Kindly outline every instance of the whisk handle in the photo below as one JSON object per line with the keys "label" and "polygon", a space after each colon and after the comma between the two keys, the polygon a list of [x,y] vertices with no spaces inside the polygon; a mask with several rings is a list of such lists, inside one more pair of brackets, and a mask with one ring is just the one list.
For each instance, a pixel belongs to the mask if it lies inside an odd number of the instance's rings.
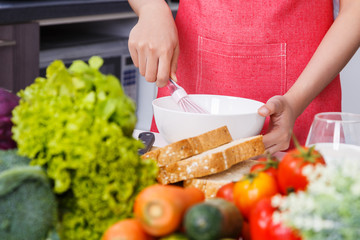
{"label": "whisk handle", "polygon": [[169,79],[169,81],[167,85],[167,87],[169,90],[171,94],[175,92],[178,88],[174,81],[171,79]]}
{"label": "whisk handle", "polygon": [[176,102],[176,103],[180,103],[178,102],[181,101],[181,99],[187,96],[187,94],[185,90],[177,84],[170,78],[167,86],[169,90],[170,91],[173,98]]}
{"label": "whisk handle", "polygon": [[173,93],[172,95],[173,99],[177,102],[175,103],[179,103],[179,101],[182,101],[180,100],[187,96],[187,94],[184,89],[180,88],[178,89],[174,92]]}

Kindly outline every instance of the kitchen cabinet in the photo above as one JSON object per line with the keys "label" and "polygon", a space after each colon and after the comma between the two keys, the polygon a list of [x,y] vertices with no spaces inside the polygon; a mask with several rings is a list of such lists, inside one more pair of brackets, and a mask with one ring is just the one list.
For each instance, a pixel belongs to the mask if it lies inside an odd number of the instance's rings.
{"label": "kitchen cabinet", "polygon": [[16,92],[30,84],[34,81],[39,72],[39,24],[33,22],[29,23],[24,23],[4,25],[0,25],[0,74],[1,83],[0,87]]}

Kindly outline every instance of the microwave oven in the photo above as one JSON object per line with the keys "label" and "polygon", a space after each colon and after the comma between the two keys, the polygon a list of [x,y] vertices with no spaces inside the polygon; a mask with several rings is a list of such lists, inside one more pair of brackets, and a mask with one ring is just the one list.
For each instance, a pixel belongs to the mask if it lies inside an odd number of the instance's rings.
{"label": "microwave oven", "polygon": [[104,61],[104,63],[100,70],[103,74],[111,74],[117,77],[120,81],[125,93],[134,100],[136,104],[138,101],[138,87],[139,71],[134,65],[130,56],[127,43],[128,39],[116,36],[112,36],[96,34],[87,34],[81,33],[81,36],[74,37],[74,34],[69,34],[69,38],[65,38],[63,34],[61,38],[55,38],[57,37],[43,39],[41,44],[40,55],[40,69],[39,73],[43,78],[46,74],[46,68],[51,62],[57,59],[62,60],[67,67],[75,60],[82,60],[87,61],[92,56],[96,55],[102,57]]}

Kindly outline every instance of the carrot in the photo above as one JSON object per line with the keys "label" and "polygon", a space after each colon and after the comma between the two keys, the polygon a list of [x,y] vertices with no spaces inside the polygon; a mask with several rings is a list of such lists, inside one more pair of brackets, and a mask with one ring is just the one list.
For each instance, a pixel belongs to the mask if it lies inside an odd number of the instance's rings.
{"label": "carrot", "polygon": [[155,239],[146,233],[137,219],[125,219],[117,222],[110,226],[105,232],[101,240],[150,240]]}
{"label": "carrot", "polygon": [[204,201],[205,197],[203,193],[200,190],[193,187],[185,188],[173,185],[161,185],[157,184],[148,187],[139,193],[135,200],[134,209],[135,218],[139,220],[144,230],[152,236],[161,237],[176,231],[180,226],[185,212],[189,207],[197,203]]}

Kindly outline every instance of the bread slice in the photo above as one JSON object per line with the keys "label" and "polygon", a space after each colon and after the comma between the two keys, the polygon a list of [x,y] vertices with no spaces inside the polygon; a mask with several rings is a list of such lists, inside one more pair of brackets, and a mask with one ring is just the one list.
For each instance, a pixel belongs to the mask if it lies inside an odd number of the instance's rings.
{"label": "bread slice", "polygon": [[164,184],[174,183],[181,181],[205,176],[221,172],[228,169],[237,163],[262,154],[266,151],[262,140],[264,136],[258,135],[253,137],[238,139],[226,144],[194,156],[180,161],[168,164],[164,167],[160,167],[157,179],[159,183]]}
{"label": "bread slice", "polygon": [[160,148],[151,151],[141,156],[142,159],[148,159],[150,158],[156,160],[159,167],[164,166],[195,155],[217,147],[230,142],[233,140],[229,131],[227,127],[224,126],[219,128],[209,131],[197,136],[181,140]]}
{"label": "bread slice", "polygon": [[223,186],[231,182],[235,182],[240,180],[244,175],[250,172],[251,167],[258,163],[257,161],[253,160],[246,160],[236,164],[227,170],[219,173],[206,176],[198,178],[195,178],[184,181],[183,186],[186,187],[195,187],[199,189],[204,193],[206,198],[211,198],[215,197],[218,190]]}

